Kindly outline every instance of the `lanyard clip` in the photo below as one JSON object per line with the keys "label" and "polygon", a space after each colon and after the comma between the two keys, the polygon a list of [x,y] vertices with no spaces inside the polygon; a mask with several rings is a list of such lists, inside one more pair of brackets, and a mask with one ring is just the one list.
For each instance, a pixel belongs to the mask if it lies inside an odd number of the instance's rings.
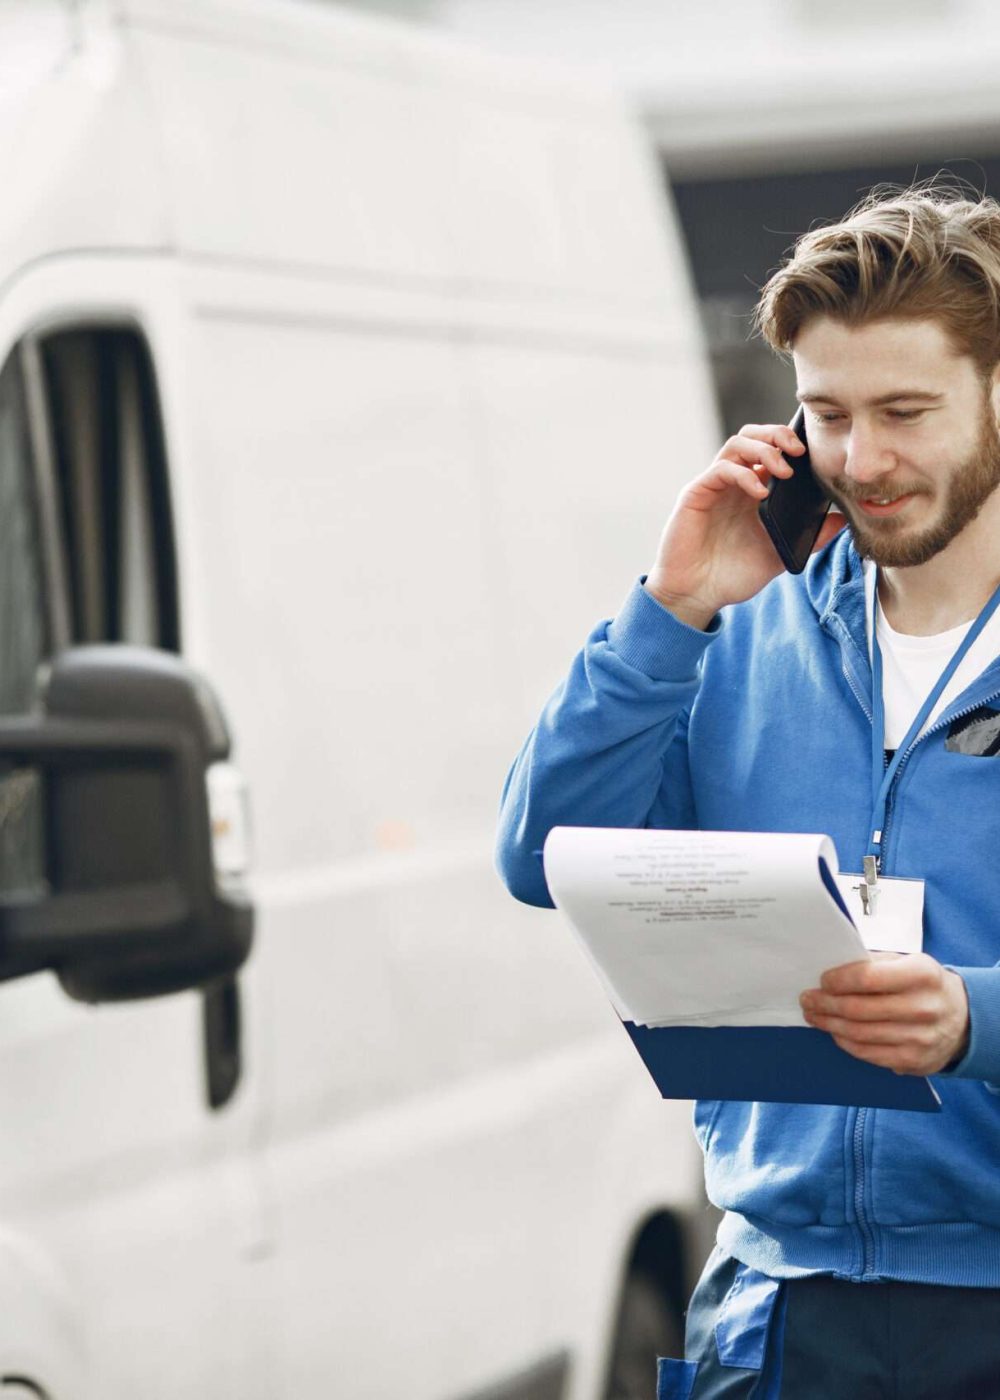
{"label": "lanyard clip", "polygon": [[877,858],[873,855],[865,855],[863,861],[864,883],[860,885],[859,889],[863,912],[865,916],[874,916],[880,891],[878,885]]}

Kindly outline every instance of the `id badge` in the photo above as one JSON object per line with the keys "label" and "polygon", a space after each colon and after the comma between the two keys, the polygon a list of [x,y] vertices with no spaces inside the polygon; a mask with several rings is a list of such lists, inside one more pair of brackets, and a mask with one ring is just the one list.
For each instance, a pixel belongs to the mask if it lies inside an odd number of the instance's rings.
{"label": "id badge", "polygon": [[878,894],[875,912],[865,913],[860,891],[865,877],[859,873],[840,872],[837,877],[837,885],[852,918],[868,950],[910,953],[922,951],[924,890],[924,880],[879,877],[877,884]]}

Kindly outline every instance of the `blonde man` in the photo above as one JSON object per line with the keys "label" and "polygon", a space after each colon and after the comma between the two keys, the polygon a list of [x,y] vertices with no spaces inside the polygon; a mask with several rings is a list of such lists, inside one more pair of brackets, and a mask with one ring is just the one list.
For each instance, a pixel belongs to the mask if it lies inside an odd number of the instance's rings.
{"label": "blonde man", "polygon": [[940,1115],[808,1105],[698,1103],[709,1196],[726,1211],[715,1249],[689,1308],[685,1359],[661,1364],[662,1397],[951,1397],[1000,1396],[1000,660],[1000,205],[927,189],[872,197],[839,224],[808,233],[763,290],[757,320],[770,345],[793,358],[813,467],[834,503],[804,574],[786,574],[757,516],[770,476],[788,476],[803,447],[786,425],[746,425],[679,497],[648,575],[634,587],[614,621],[597,626],[515,762],[504,790],[497,863],[513,894],[533,904],[552,904],[535,854],[555,824],[829,832],[847,870],[876,854],[882,880],[900,876],[925,882],[922,953],[834,968],[801,996],[805,1017],[849,1053],[902,1074],[939,1075]]}

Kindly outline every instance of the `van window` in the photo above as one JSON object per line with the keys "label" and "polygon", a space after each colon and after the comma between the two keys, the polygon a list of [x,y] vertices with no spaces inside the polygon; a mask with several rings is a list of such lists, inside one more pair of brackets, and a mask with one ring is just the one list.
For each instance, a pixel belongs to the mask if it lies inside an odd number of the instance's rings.
{"label": "van window", "polygon": [[144,339],[132,328],[78,328],[46,336],[41,345],[54,448],[67,566],[72,639],[76,643],[122,641],[177,650],[179,646],[174,555],[161,421],[151,361]]}
{"label": "van window", "polygon": [[[65,644],[120,640],[175,649],[179,648],[174,559],[161,426],[149,353],[141,336],[133,329],[115,327],[30,335],[16,346],[0,370],[0,715],[24,714],[33,707],[39,663]],[[46,859],[43,789],[39,771],[26,765],[0,770],[0,894],[35,892],[45,881]]]}
{"label": "van window", "polygon": [[[68,640],[75,645],[117,641],[175,651],[181,650],[174,539],[165,443],[153,360],[145,339],[136,329],[126,326],[75,326],[38,339],[53,459],[52,467],[69,615]],[[203,992],[203,1036],[209,1104],[220,1108],[233,1093],[240,1076],[239,1003],[234,979]]]}
{"label": "van window", "polygon": [[[38,667],[48,651],[45,582],[41,552],[31,434],[21,357],[16,349],[0,371],[0,713],[6,715],[24,714],[32,708]],[[43,879],[44,853],[39,774],[33,768],[21,767],[0,774],[0,893],[36,888]]]}

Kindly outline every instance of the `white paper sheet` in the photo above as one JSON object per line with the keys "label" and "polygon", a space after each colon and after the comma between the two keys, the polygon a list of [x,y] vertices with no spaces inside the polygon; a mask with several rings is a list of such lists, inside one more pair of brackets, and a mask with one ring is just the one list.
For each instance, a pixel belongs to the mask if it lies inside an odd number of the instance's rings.
{"label": "white paper sheet", "polygon": [[824,969],[870,957],[857,930],[824,885],[819,862],[824,859],[834,880],[839,869],[831,838],[820,835],[556,827],[548,834],[543,857],[548,888],[585,948],[621,1018],[645,1025],[804,1025],[798,994],[817,985]]}

